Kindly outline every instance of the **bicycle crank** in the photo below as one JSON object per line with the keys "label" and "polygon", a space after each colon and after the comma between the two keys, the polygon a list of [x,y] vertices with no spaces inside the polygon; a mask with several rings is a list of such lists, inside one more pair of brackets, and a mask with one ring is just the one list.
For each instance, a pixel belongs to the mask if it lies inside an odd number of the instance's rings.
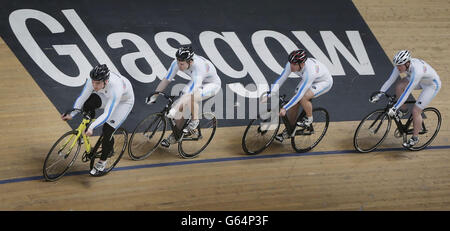
{"label": "bicycle crank", "polygon": [[394,133],[394,137],[397,138],[401,138],[403,136],[400,132],[398,128],[397,128]]}
{"label": "bicycle crank", "polygon": [[92,154],[90,153],[88,153],[85,151],[82,156],[82,162],[87,162],[91,160]]}

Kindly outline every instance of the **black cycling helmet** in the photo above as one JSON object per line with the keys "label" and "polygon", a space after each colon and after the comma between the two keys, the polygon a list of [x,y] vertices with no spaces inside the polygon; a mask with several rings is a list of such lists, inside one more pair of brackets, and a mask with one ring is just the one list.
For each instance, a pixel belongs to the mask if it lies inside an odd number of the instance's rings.
{"label": "black cycling helmet", "polygon": [[194,54],[192,47],[188,46],[190,47],[182,47],[177,50],[176,55],[177,60],[182,61],[186,61],[191,60]]}
{"label": "black cycling helmet", "polygon": [[297,64],[303,63],[307,60],[306,51],[302,49],[298,49],[300,50],[296,50],[290,53],[288,57],[288,61],[291,63],[299,63]]}
{"label": "black cycling helmet", "polygon": [[91,70],[90,74],[90,78],[93,80],[97,81],[104,80],[108,80],[109,78],[110,72],[106,64],[101,64],[96,66]]}

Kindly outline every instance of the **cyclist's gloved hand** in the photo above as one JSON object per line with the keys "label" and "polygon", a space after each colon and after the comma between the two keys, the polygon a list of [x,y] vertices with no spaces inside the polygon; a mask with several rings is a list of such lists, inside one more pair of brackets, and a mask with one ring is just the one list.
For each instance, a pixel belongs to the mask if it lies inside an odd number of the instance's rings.
{"label": "cyclist's gloved hand", "polygon": [[155,94],[150,97],[146,97],[145,102],[145,103],[150,105],[151,104],[155,103],[158,96],[159,95]]}
{"label": "cyclist's gloved hand", "polygon": [[65,113],[61,115],[61,119],[64,121],[71,120],[72,119],[72,115],[71,117],[70,113]]}
{"label": "cyclist's gloved hand", "polygon": [[93,129],[92,128],[88,128],[85,134],[88,136],[92,136],[93,134]]}
{"label": "cyclist's gloved hand", "polygon": [[369,100],[371,103],[375,103],[380,99],[383,94],[383,92],[382,94],[381,92],[377,94],[369,99]]}
{"label": "cyclist's gloved hand", "polygon": [[397,114],[397,109],[393,107],[391,108],[390,108],[388,112],[388,116],[393,117]]}

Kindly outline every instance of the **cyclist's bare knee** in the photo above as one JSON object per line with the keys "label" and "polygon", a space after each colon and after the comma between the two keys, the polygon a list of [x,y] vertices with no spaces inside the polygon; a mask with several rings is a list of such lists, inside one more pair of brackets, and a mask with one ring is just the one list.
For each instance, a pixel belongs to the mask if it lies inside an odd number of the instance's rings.
{"label": "cyclist's bare knee", "polygon": [[414,106],[412,110],[412,115],[415,116],[420,116],[423,110],[417,106]]}

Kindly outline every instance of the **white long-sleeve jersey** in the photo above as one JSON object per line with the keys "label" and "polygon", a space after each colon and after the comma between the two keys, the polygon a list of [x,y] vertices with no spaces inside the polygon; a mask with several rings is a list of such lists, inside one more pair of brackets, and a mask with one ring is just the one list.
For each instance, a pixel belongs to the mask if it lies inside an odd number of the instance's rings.
{"label": "white long-sleeve jersey", "polygon": [[[291,99],[288,103],[282,107],[287,110],[298,103],[302,98],[312,84],[320,82],[333,82],[332,77],[328,69],[325,65],[313,58],[308,58],[305,63],[304,67],[300,72],[293,72],[300,76],[301,80],[298,85],[296,94]],[[277,92],[292,72],[289,61],[285,66],[283,71],[279,77],[272,86],[270,92]]]}
{"label": "white long-sleeve jersey", "polygon": [[[193,62],[191,66],[187,69],[182,71],[191,77],[191,81],[187,84],[188,88],[186,93],[191,93],[198,89],[201,86],[206,83],[213,83],[221,85],[221,81],[217,74],[216,68],[214,66],[211,62],[203,57],[198,55],[193,55]],[[179,69],[176,58],[171,64],[165,79],[172,81]]]}
{"label": "white long-sleeve jersey", "polygon": [[[407,99],[410,94],[411,94],[412,90],[422,88],[429,86],[435,87],[439,89],[441,85],[440,79],[437,73],[429,64],[422,60],[416,58],[412,58],[411,60],[409,69],[407,71],[409,83],[404,91],[394,106],[395,110],[401,107]],[[399,76],[399,70],[395,66],[389,78],[383,85],[380,90],[382,92],[386,92],[391,86]]]}
{"label": "white long-sleeve jersey", "polygon": [[[74,109],[81,109],[86,101],[92,93],[98,94],[102,100],[102,104],[101,108],[104,108],[104,113],[97,118],[88,128],[94,129],[98,127],[107,122],[119,104],[125,102],[134,102],[134,95],[133,91],[132,86],[129,80],[122,76],[111,72],[110,73],[109,81],[104,88],[96,92],[93,87],[92,81],[88,78],[80,96],[77,98],[73,106]],[[71,114],[72,117],[76,115],[79,112],[74,110]],[[103,102],[104,98],[106,102]]]}

